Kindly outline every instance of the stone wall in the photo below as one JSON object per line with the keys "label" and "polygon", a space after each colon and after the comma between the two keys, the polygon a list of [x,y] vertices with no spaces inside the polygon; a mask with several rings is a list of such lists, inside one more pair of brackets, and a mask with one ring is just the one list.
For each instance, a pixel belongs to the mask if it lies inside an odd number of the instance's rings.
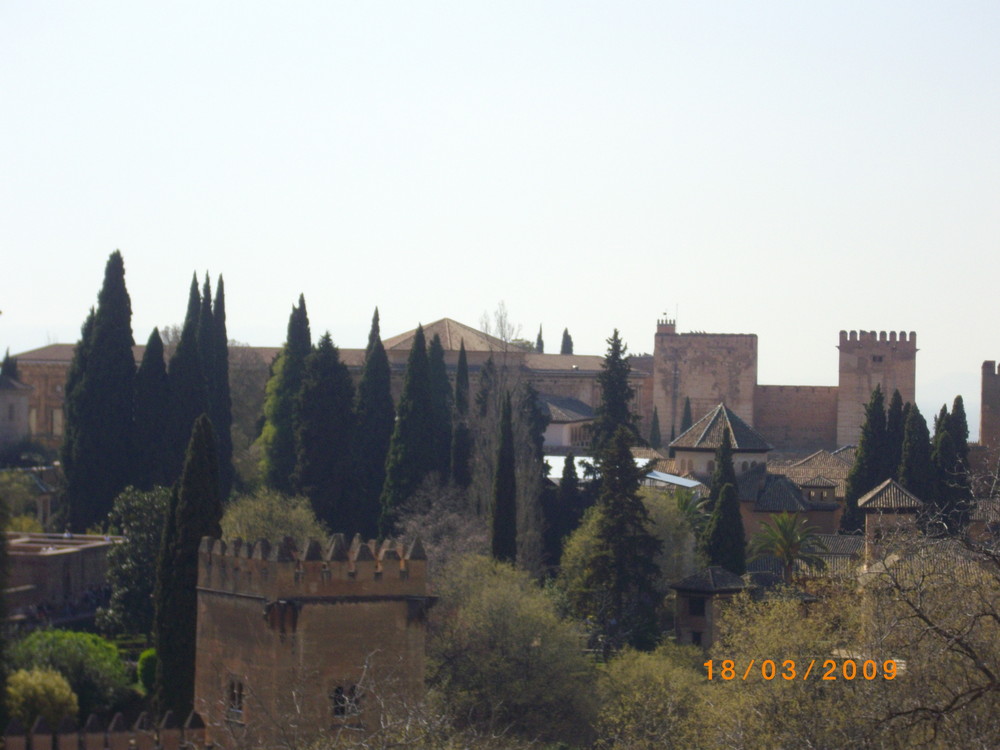
{"label": "stone wall", "polygon": [[834,386],[786,386],[758,385],[755,392],[753,427],[778,450],[813,451],[823,449],[832,450],[837,447],[837,420],[838,388]]}

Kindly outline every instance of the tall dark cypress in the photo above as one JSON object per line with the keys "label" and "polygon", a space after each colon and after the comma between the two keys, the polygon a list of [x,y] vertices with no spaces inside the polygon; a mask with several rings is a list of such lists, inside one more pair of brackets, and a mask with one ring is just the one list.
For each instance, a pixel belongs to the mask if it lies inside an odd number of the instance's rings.
{"label": "tall dark cypress", "polygon": [[573,341],[566,327],[562,335],[560,354],[565,355],[571,355],[574,353],[573,348]]}
{"label": "tall dark cypress", "polygon": [[540,354],[544,352],[544,342],[542,332],[542,326],[540,325],[535,344],[535,352]]}
{"label": "tall dark cypress", "polygon": [[720,489],[717,503],[704,532],[704,553],[710,565],[718,565],[737,575],[743,575],[746,571],[746,542],[745,533],[740,512],[738,496],[735,486],[727,483]]}
{"label": "tall dark cypress", "polygon": [[85,341],[80,342],[84,348],[69,375],[66,397],[69,425],[63,452],[70,457],[65,467],[71,527],[79,531],[103,521],[110,509],[113,499],[131,480],[134,439],[134,381],[136,369],[132,347],[131,304],[125,284],[123,258],[116,250],[109,258],[92,325],[85,324]]}
{"label": "tall dark cypress", "polygon": [[619,427],[624,427],[633,437],[634,444],[640,442],[638,435],[637,418],[632,409],[635,392],[630,383],[630,366],[627,356],[627,348],[622,342],[617,328],[607,341],[608,349],[596,380],[600,389],[600,401],[595,411],[597,416],[592,424],[592,445],[595,451],[600,452]]}
{"label": "tall dark cypress", "polygon": [[937,528],[951,535],[961,533],[967,525],[971,502],[971,495],[966,465],[963,461],[956,441],[949,431],[950,415],[939,419],[937,433],[934,438],[931,459],[936,475],[936,514]]}
{"label": "tall dark cypress", "polygon": [[198,340],[199,322],[201,315],[201,299],[196,275],[191,283],[187,310],[179,342],[171,358],[168,371],[170,398],[168,433],[166,480],[171,483],[178,477],[182,468],[193,425],[198,416],[209,411],[207,383]]}
{"label": "tall dark cypress", "polygon": [[968,471],[969,449],[968,442],[969,432],[967,418],[964,406],[964,398],[958,394],[954,399],[951,412],[947,419],[947,429],[954,443],[957,456],[966,472]]}
{"label": "tall dark cypress", "polygon": [[213,328],[212,332],[213,352],[213,366],[209,386],[211,394],[212,420],[216,435],[220,467],[220,488],[223,499],[229,498],[235,473],[233,463],[232,418],[232,403],[229,379],[229,344],[226,319],[224,282],[221,273],[217,280],[216,293],[212,312]]}
{"label": "tall dark cypress", "polygon": [[654,409],[651,421],[650,429],[649,446],[655,450],[659,450],[662,444],[662,438],[660,425],[657,408],[654,405]]}
{"label": "tall dark cypress", "polygon": [[390,388],[390,368],[387,356],[380,338],[379,313],[377,307],[374,312],[366,351],[364,368],[358,385],[356,407],[357,422],[356,453],[360,487],[360,495],[358,499],[358,531],[367,539],[378,536],[378,525],[381,512],[380,497],[385,480],[386,461],[395,421],[395,411]]}
{"label": "tall dark cypress", "polygon": [[898,473],[901,460],[905,429],[903,400],[897,388],[890,399],[886,420],[886,465],[887,477],[895,477]]}
{"label": "tall dark cypress", "polygon": [[308,497],[318,518],[331,529],[341,530],[350,535],[360,531],[360,520],[356,501],[357,493],[356,467],[352,451],[357,433],[353,407],[354,390],[349,371],[339,356],[339,351],[327,332],[320,339],[316,348],[306,359],[302,384],[296,403],[296,441],[297,461],[293,479],[294,488]]}
{"label": "tall dark cypress", "polygon": [[886,444],[886,420],[883,394],[880,386],[876,386],[869,402],[865,408],[865,416],[855,456],[855,462],[848,474],[845,493],[845,508],[841,520],[841,529],[846,532],[857,532],[863,530],[864,518],[857,505],[859,498],[889,477]]}
{"label": "tall dark cypress", "polygon": [[564,539],[580,524],[583,513],[583,505],[573,453],[569,453],[565,458],[560,482],[556,489],[543,495],[545,524],[543,538],[545,557],[548,564],[553,567],[559,564]]}
{"label": "tall dark cypress", "polygon": [[733,463],[732,442],[730,429],[725,428],[722,441],[716,451],[714,460],[715,464],[710,483],[709,512],[715,507],[716,501],[720,498],[722,489],[727,484],[737,488],[737,480]]}
{"label": "tall dark cypress", "polygon": [[685,397],[685,398],[680,427],[680,434],[682,434],[688,430],[693,424],[692,408],[691,406],[690,397]]}
{"label": "tall dark cypress", "polygon": [[8,348],[5,353],[2,363],[0,366],[0,375],[1,375],[15,381],[19,381],[19,377],[17,363],[17,359],[11,356]]}
{"label": "tall dark cypress", "polygon": [[469,424],[469,400],[470,388],[467,356],[463,340],[460,345],[456,376],[454,403],[454,420],[452,436],[451,457],[452,479],[455,485],[463,489],[468,488],[472,480],[471,464],[472,436]]}
{"label": "tall dark cypress", "polygon": [[506,392],[501,411],[499,443],[494,481],[491,514],[491,550],[493,558],[502,562],[515,562],[517,555],[517,520],[515,466],[515,461],[510,392]]}
{"label": "tall dark cypress", "polygon": [[907,411],[902,452],[897,478],[901,486],[929,505],[935,506],[937,502],[936,477],[932,461],[930,436],[926,421],[915,404],[911,404]]}
{"label": "tall dark cypress", "polygon": [[439,336],[435,333],[428,349],[428,362],[432,401],[432,415],[431,431],[429,437],[433,443],[434,457],[430,470],[437,471],[442,482],[447,482],[450,477],[452,430],[452,394],[445,363],[443,347]]}
{"label": "tall dark cypress", "polygon": [[274,489],[285,492],[292,492],[292,476],[296,462],[295,443],[294,404],[301,387],[305,360],[312,348],[310,331],[304,296],[300,295],[298,305],[293,307],[289,320],[286,343],[273,366],[272,373],[267,385],[264,408],[265,422],[261,438],[263,453],[261,464],[262,475],[266,484]]}
{"label": "tall dark cypress", "polygon": [[398,409],[398,414],[386,461],[386,478],[381,497],[382,514],[380,520],[380,532],[384,537],[390,533],[399,509],[415,492],[433,465],[434,455],[432,441],[428,439],[432,422],[432,399],[426,343],[422,326],[418,326],[409,357]]}
{"label": "tall dark cypress", "polygon": [[165,439],[169,412],[169,384],[162,341],[158,329],[154,328],[147,342],[142,360],[135,376],[135,411],[136,453],[133,482],[140,490],[148,490],[157,485],[170,485],[170,480],[166,475],[167,456]]}
{"label": "tall dark cypress", "polygon": [[85,433],[89,430],[89,425],[85,427],[85,416],[89,411],[87,399],[83,397],[82,388],[92,345],[94,323],[97,311],[92,307],[81,327],[81,337],[74,349],[74,353],[67,374],[67,379],[64,391],[65,432],[60,454],[64,474],[68,478],[76,475],[76,456],[82,445],[78,448],[78,435],[81,431]]}
{"label": "tall dark cypress", "polygon": [[201,294],[196,337],[198,351],[206,383],[206,398],[207,408],[206,412],[212,421],[215,429],[214,419],[215,411],[215,336],[211,289],[207,272],[206,273]]}
{"label": "tall dark cypress", "polygon": [[176,716],[187,716],[193,707],[197,605],[198,550],[203,536],[221,537],[222,504],[219,489],[218,462],[212,425],[204,413],[194,423],[181,476],[175,487],[162,539],[155,594],[154,640],[158,655],[154,701],[160,715],[171,709]]}

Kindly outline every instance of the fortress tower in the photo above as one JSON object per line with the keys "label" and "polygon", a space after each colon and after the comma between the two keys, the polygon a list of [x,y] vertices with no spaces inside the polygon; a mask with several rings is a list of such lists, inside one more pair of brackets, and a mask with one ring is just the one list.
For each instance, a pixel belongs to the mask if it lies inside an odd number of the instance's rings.
{"label": "fortress tower", "polygon": [[982,366],[981,399],[980,428],[980,444],[989,449],[994,449],[1000,446],[1000,372],[995,361],[985,361]]}
{"label": "fortress tower", "polygon": [[217,747],[276,747],[293,734],[306,743],[306,730],[364,732],[378,726],[380,713],[388,707],[417,699],[423,694],[426,612],[434,598],[427,596],[426,559],[419,539],[408,547],[388,541],[379,548],[356,537],[350,547],[338,533],[325,545],[313,539],[300,544],[288,537],[274,545],[263,539],[254,544],[203,539],[199,556],[195,707],[205,721],[209,741]]}
{"label": "fortress tower", "polygon": [[875,331],[841,331],[839,342],[839,371],[837,421],[837,445],[856,444],[864,418],[864,408],[877,384],[882,386],[887,405],[893,391],[898,389],[904,402],[915,402],[915,358],[917,350],[915,333]]}

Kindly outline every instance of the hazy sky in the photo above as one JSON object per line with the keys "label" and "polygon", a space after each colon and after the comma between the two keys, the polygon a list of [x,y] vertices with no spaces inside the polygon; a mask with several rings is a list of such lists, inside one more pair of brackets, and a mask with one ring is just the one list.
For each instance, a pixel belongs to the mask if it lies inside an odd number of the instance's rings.
{"label": "hazy sky", "polygon": [[230,335],[259,346],[282,343],[290,307],[303,291],[315,335],[328,328],[341,347],[363,347],[373,307],[379,305],[386,337],[445,316],[473,325],[501,299],[529,339],[541,323],[550,352],[568,326],[579,353],[599,353],[616,326],[635,352],[651,351],[657,316],[677,313],[679,329],[759,334],[760,383],[836,385],[838,331],[842,329],[914,330],[918,333],[918,402],[925,413],[963,392],[977,436],[980,364],[1000,356],[1000,2],[518,2],[66,3],[9,0],[0,4],[0,345],[16,352],[75,339],[100,286],[105,259],[116,247],[124,253],[136,341],[144,342],[153,326],[180,323],[192,271],[225,274]]}

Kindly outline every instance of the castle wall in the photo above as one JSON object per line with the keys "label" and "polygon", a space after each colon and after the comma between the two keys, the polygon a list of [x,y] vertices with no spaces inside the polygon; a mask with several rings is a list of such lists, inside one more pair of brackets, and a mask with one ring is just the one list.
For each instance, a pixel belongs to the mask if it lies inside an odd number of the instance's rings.
{"label": "castle wall", "polygon": [[837,424],[837,442],[839,446],[857,443],[864,418],[864,409],[877,385],[881,385],[887,403],[893,391],[898,389],[904,402],[915,402],[915,358],[917,350],[915,333],[874,331],[840,331],[839,379]]}
{"label": "castle wall", "polygon": [[985,361],[982,366],[980,428],[980,443],[989,451],[994,451],[1000,447],[1000,374],[995,361]]}
{"label": "castle wall", "polygon": [[837,435],[836,426],[838,402],[838,388],[834,386],[787,386],[758,385],[755,390],[753,427],[778,450],[814,451],[821,449],[836,449]]}

